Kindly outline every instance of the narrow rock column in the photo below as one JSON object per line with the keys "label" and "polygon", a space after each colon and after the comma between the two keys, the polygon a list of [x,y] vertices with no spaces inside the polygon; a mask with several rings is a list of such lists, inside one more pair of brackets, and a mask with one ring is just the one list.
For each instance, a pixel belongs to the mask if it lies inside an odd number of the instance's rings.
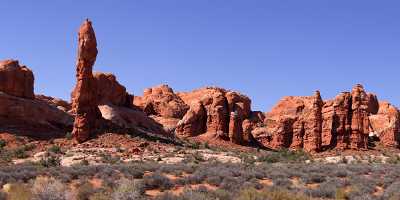
{"label": "narrow rock column", "polygon": [[230,113],[229,133],[229,138],[232,143],[237,144],[241,144],[242,142],[243,131],[242,126],[242,121],[237,111]]}
{"label": "narrow rock column", "polygon": [[321,150],[322,140],[322,108],[324,104],[320,95],[320,91],[316,91],[313,100],[311,115],[307,120],[305,123],[307,127],[305,130],[304,141],[304,150],[308,152],[314,151],[319,151]]}
{"label": "narrow rock column", "polygon": [[355,149],[368,149],[368,137],[370,124],[369,122],[368,101],[366,101],[367,96],[362,85],[358,84],[353,88],[352,93],[352,118],[350,142],[350,148]]}
{"label": "narrow rock column", "polygon": [[92,70],[94,64],[96,60],[97,52],[98,54],[95,33],[89,20],[85,20],[85,22],[81,25],[78,36],[79,36],[79,40],[78,53],[76,67],[76,74],[77,82],[74,90],[72,94],[72,108],[76,115],[72,135],[79,142],[83,142],[89,138],[92,132],[94,132],[96,127],[96,121],[102,117],[97,106],[96,91],[97,91],[96,82],[93,77]]}

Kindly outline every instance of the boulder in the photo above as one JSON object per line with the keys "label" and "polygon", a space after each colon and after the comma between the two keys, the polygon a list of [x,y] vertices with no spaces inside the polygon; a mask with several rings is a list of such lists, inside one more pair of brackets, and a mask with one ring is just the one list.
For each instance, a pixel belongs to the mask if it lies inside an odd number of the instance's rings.
{"label": "boulder", "polygon": [[31,70],[24,66],[20,66],[18,61],[14,60],[5,60],[0,62],[0,91],[13,96],[30,99],[34,99],[34,76]]}
{"label": "boulder", "polygon": [[87,140],[92,133],[96,131],[96,124],[98,119],[101,119],[101,114],[97,106],[98,102],[96,93],[97,89],[97,83],[93,76],[92,71],[93,66],[96,60],[97,52],[97,44],[95,34],[90,21],[86,20],[80,28],[78,36],[79,36],[78,55],[76,66],[76,74],[77,82],[74,90],[72,94],[72,107],[75,117],[74,125],[72,135],[79,142],[83,142]]}

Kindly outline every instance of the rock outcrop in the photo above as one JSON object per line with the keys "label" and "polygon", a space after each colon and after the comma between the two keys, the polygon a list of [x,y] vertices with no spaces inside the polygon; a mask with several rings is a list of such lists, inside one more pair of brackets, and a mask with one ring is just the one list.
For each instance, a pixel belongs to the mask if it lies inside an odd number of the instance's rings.
{"label": "rock outcrop", "polygon": [[380,104],[378,113],[369,117],[371,124],[372,130],[372,136],[378,137],[380,141],[384,146],[389,147],[399,147],[400,141],[400,111],[394,106],[387,102],[381,102]]}
{"label": "rock outcrop", "polygon": [[25,66],[20,66],[18,61],[14,60],[5,60],[0,62],[0,91],[13,96],[30,99],[34,99],[34,77],[32,71]]}
{"label": "rock outcrop", "polygon": [[273,108],[271,112],[267,113],[265,123],[267,131],[254,134],[255,139],[266,146],[275,149],[284,148],[303,149],[309,152],[319,151],[330,148],[345,149],[366,149],[370,148],[371,135],[376,135],[384,146],[397,146],[399,138],[399,111],[394,107],[387,103],[383,103],[379,104],[376,95],[366,92],[362,85],[358,84],[352,90],[352,92],[343,92],[333,99],[323,102],[318,91],[313,97],[285,97]]}
{"label": "rock outcrop", "polygon": [[[222,139],[229,140],[236,144],[242,144],[246,143],[250,136],[244,137],[243,126],[243,121],[249,118],[251,114],[251,110],[250,108],[251,102],[249,98],[236,92],[224,90],[220,88],[209,87],[196,90],[190,92],[178,93],[178,95],[187,105],[191,105],[189,110],[183,118],[183,119],[179,121],[176,131],[177,134],[181,136],[194,136],[205,133],[209,134]],[[248,134],[250,130],[246,130]],[[246,137],[246,141],[242,139]]]}
{"label": "rock outcrop", "polygon": [[0,131],[5,131],[14,133],[20,135],[24,135],[33,137],[46,139],[65,136],[63,135],[72,128],[73,120],[72,116],[65,112],[49,104],[45,101],[38,99],[23,98],[12,96],[2,92],[0,92]]}
{"label": "rock outcrop", "polygon": [[134,97],[134,105],[138,106],[145,112],[149,115],[154,115],[163,117],[168,118],[182,118],[185,114],[189,107],[183,102],[181,98],[174,93],[173,89],[166,85],[160,85],[155,87],[146,89],[142,97]]}
{"label": "rock outcrop", "polygon": [[22,135],[26,135],[38,138],[50,138],[63,136],[68,129],[72,126],[72,117],[64,111],[59,109],[54,105],[47,101],[50,97],[43,98],[40,96],[35,98],[34,91],[34,76],[31,70],[25,66],[20,66],[18,61],[14,60],[7,60],[3,61],[0,61],[0,130],[3,131],[11,132]]}
{"label": "rock outcrop", "polygon": [[71,110],[72,108],[71,104],[68,102],[59,98],[52,97],[43,95],[35,95],[35,99],[43,101],[50,105],[51,105],[65,112],[67,112]]}
{"label": "rock outcrop", "polygon": [[76,74],[77,82],[74,90],[72,94],[72,108],[75,114],[75,120],[72,135],[78,142],[82,142],[88,139],[92,133],[96,130],[96,121],[102,117],[98,107],[98,103],[96,91],[97,91],[97,85],[92,73],[92,69],[95,62],[98,51],[97,50],[97,44],[95,34],[90,21],[86,20],[80,28],[78,36],[79,36],[78,54],[76,66]]}
{"label": "rock outcrop", "polygon": [[111,104],[117,106],[127,107],[131,107],[132,102],[133,100],[133,96],[128,93],[127,92],[125,87],[119,83],[114,75],[109,73],[103,73],[97,72],[93,74],[94,79],[95,79],[97,91],[96,90],[97,97],[96,97],[98,105]]}
{"label": "rock outcrop", "polygon": [[263,134],[261,135],[255,135],[255,139],[266,146],[275,149],[283,148],[302,149],[311,152],[321,151],[322,141],[322,111],[323,103],[319,91],[317,91],[314,96],[306,97],[294,97],[292,96],[283,98],[272,110],[271,112],[267,113],[265,122],[267,126],[267,132],[272,133],[268,135]]}

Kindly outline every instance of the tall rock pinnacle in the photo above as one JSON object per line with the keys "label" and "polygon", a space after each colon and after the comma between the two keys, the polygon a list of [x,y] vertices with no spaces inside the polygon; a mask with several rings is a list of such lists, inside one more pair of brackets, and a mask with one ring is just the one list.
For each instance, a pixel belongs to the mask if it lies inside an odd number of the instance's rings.
{"label": "tall rock pinnacle", "polygon": [[96,60],[97,52],[97,44],[95,35],[92,24],[89,20],[86,20],[81,26],[78,35],[79,36],[78,53],[76,65],[76,74],[77,82],[74,90],[72,94],[72,103],[73,111],[76,113],[72,135],[78,142],[82,142],[88,139],[93,131],[95,131],[96,123],[97,119],[101,118],[100,112],[97,106],[96,91],[97,85],[92,73],[93,66]]}

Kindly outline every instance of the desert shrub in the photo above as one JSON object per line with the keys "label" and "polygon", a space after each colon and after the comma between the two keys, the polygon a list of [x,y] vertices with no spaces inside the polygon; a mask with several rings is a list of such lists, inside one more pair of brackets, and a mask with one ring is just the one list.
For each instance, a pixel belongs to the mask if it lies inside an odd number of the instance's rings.
{"label": "desert shrub", "polygon": [[10,200],[31,200],[32,198],[32,194],[30,190],[29,186],[23,183],[12,183],[14,184],[10,184],[6,185],[5,190],[7,193],[7,199]]}
{"label": "desert shrub", "polygon": [[53,145],[47,149],[47,152],[52,153],[58,154],[62,153],[61,147],[56,145]]}
{"label": "desert shrub", "polygon": [[155,197],[155,200],[177,200],[178,198],[178,197],[169,192],[165,192]]}
{"label": "desert shrub", "polygon": [[103,191],[100,191],[95,193],[89,197],[89,200],[107,200],[111,199],[111,197],[107,192]]}
{"label": "desert shrub", "polygon": [[59,158],[55,156],[51,156],[43,158],[39,161],[39,163],[40,165],[44,167],[53,167],[60,166],[60,162],[61,162],[60,158]]}
{"label": "desert shrub", "polygon": [[281,150],[274,152],[270,152],[262,154],[259,156],[258,161],[261,162],[273,163],[282,162],[294,163],[299,162],[303,162],[310,159],[310,156],[305,152],[301,150],[296,151],[292,151],[287,149],[281,149]]}
{"label": "desert shrub", "polygon": [[41,177],[37,177],[34,181],[32,186],[33,200],[64,200],[68,200],[67,191],[64,185],[59,181],[53,178]]}
{"label": "desert shrub", "polygon": [[285,178],[281,179],[277,179],[273,181],[274,185],[274,186],[284,188],[289,188],[292,184],[292,183],[289,179]]}
{"label": "desert shrub", "polygon": [[302,178],[303,182],[307,183],[308,184],[317,183],[321,183],[325,181],[326,180],[326,176],[323,174],[318,173],[314,173],[312,174],[307,175],[309,176],[303,177]]}
{"label": "desert shrub", "polygon": [[72,140],[73,137],[71,132],[68,132],[65,134],[65,138],[69,140]]}
{"label": "desert shrub", "polygon": [[7,195],[2,191],[0,191],[0,200],[7,200]]}
{"label": "desert shrub", "polygon": [[115,164],[120,162],[121,160],[119,156],[111,156],[113,155],[103,153],[102,155],[101,153],[101,160],[103,163],[110,164]]}
{"label": "desert shrub", "polygon": [[6,141],[2,139],[0,139],[0,150],[4,148],[6,145]]}
{"label": "desert shrub", "polygon": [[124,176],[131,178],[143,178],[144,172],[144,170],[133,165],[119,164],[121,165],[117,165],[116,167],[118,171],[124,174]]}
{"label": "desert shrub", "polygon": [[389,186],[388,186],[384,192],[383,196],[382,194],[383,199],[400,199],[400,189],[399,191],[400,185],[400,181],[396,181],[398,182],[394,182]]}
{"label": "desert shrub", "polygon": [[112,194],[112,199],[117,200],[136,200],[141,199],[144,197],[145,191],[145,186],[142,180],[133,180],[123,179],[121,180],[120,180],[117,188],[116,188]]}
{"label": "desert shrub", "polygon": [[306,197],[301,194],[296,193],[292,193],[287,190],[278,188],[262,190],[260,192],[253,188],[252,188],[241,190],[237,199],[238,200],[306,200],[310,199]]}
{"label": "desert shrub", "polygon": [[87,182],[83,182],[78,188],[76,192],[76,200],[87,200],[96,192],[91,183]]}
{"label": "desert shrub", "polygon": [[144,176],[143,180],[146,188],[149,189],[154,189],[167,190],[173,187],[174,185],[168,178],[161,174],[157,172],[152,174]]}

